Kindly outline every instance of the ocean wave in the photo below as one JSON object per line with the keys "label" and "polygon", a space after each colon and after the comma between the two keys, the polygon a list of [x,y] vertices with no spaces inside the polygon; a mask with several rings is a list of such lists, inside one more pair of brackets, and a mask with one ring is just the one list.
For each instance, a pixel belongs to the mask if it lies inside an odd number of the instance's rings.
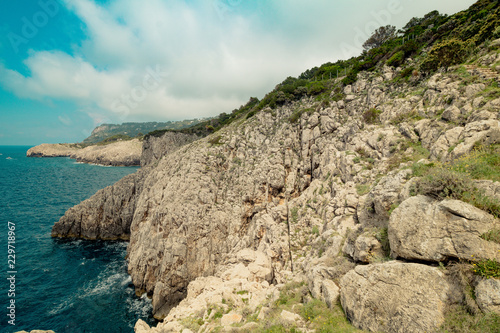
{"label": "ocean wave", "polygon": [[59,305],[52,309],[48,311],[48,314],[52,316],[57,315],[63,312],[68,309],[72,308],[74,305],[73,297],[69,299],[60,303]]}
{"label": "ocean wave", "polygon": [[116,273],[103,279],[99,279],[99,282],[95,286],[87,288],[83,293],[82,297],[88,297],[106,294],[112,293],[116,287],[121,287],[124,281],[126,281],[130,276],[126,273]]}
{"label": "ocean wave", "polygon": [[139,317],[146,318],[151,315],[153,307],[152,304],[152,299],[149,298],[145,292],[140,298],[134,297],[136,298],[127,298],[126,300],[126,304],[129,312]]}

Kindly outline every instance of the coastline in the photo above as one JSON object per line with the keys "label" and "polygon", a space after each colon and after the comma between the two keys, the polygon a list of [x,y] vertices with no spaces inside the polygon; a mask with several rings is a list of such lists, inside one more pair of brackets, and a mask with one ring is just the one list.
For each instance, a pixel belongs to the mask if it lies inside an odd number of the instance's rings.
{"label": "coastline", "polygon": [[83,148],[75,144],[43,144],[27,149],[26,157],[68,157],[75,160],[79,163],[93,164],[103,166],[140,166],[140,161],[142,153],[142,142],[137,138],[132,140],[116,142],[105,145],[94,145]]}

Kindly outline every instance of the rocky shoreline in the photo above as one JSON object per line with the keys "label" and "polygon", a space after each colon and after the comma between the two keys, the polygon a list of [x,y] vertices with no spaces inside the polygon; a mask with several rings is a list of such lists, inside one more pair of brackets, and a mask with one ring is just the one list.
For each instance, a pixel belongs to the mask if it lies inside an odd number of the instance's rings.
{"label": "rocky shoreline", "polygon": [[29,149],[27,152],[27,157],[70,157],[80,163],[86,163],[107,166],[140,166],[142,150],[142,142],[138,139],[132,139],[134,140],[120,141],[104,145],[94,145],[82,148],[75,144],[43,144]]}
{"label": "rocky shoreline", "polygon": [[[500,99],[486,100],[480,93],[487,87],[483,84],[463,85],[459,76],[437,73],[417,88],[407,84],[395,88],[392,81],[398,72],[385,66],[381,75],[361,73],[357,82],[343,89],[343,99],[322,103],[310,98],[274,109],[265,109],[247,120],[231,124],[208,137],[190,143],[182,141],[171,150],[169,138],[153,138],[145,143],[143,168],[68,211],[53,228],[52,236],[97,239],[130,239],[128,250],[129,271],[138,295],[145,293],[152,296],[154,316],[165,321],[153,329],[139,320],[135,332],[208,332],[219,327],[226,331],[261,331],[263,327],[258,318],[303,331],[313,331],[314,321],[302,315],[310,302],[321,302],[333,313],[341,304],[350,323],[362,330],[392,332],[435,332],[444,322],[448,310],[468,300],[466,290],[453,265],[445,267],[451,261],[500,260],[500,244],[485,239],[484,235],[499,228],[499,220],[487,212],[459,200],[440,200],[424,195],[414,196],[412,191],[419,178],[414,176],[412,168],[469,156],[478,144],[491,145],[500,143]],[[463,273],[471,280],[478,310],[500,313],[500,281]],[[500,199],[500,183],[485,180],[474,183],[494,199]],[[292,289],[302,296],[288,308],[283,295]],[[375,108],[380,111],[378,122],[366,122],[366,111]],[[450,120],[451,116],[463,119],[461,126]],[[291,120],[296,112],[301,112],[298,121]],[[447,96],[455,96],[451,103]]]}

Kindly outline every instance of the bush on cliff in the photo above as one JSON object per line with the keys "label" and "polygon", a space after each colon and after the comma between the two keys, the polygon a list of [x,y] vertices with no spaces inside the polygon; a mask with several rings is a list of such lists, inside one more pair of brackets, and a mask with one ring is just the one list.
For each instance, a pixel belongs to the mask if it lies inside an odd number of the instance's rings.
{"label": "bush on cliff", "polygon": [[421,65],[421,69],[428,72],[436,70],[441,67],[447,67],[461,63],[465,58],[467,54],[466,47],[466,43],[460,40],[456,39],[449,39],[451,40],[446,40],[433,46],[433,47]]}

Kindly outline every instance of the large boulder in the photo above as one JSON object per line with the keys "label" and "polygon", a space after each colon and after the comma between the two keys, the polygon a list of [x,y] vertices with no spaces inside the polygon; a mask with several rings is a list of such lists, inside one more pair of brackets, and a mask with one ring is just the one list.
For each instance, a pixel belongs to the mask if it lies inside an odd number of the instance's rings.
{"label": "large boulder", "polygon": [[449,200],[437,201],[425,196],[416,196],[408,199],[393,211],[389,223],[388,233],[391,250],[391,257],[396,258],[404,258],[410,260],[443,261],[449,258],[472,259],[493,259],[500,260],[500,244],[484,240],[480,236],[498,227],[498,221],[491,215],[477,208],[458,200]]}
{"label": "large boulder", "polygon": [[500,281],[495,279],[481,279],[478,283],[475,289],[476,300],[478,304],[482,311],[487,312],[494,312],[500,315]]}
{"label": "large boulder", "polygon": [[449,299],[448,295],[452,289],[441,270],[425,265],[395,261],[387,263],[362,266],[358,266],[343,277],[341,281],[341,302],[347,316],[353,325],[361,329],[376,332],[435,332],[444,321],[444,312]]}

